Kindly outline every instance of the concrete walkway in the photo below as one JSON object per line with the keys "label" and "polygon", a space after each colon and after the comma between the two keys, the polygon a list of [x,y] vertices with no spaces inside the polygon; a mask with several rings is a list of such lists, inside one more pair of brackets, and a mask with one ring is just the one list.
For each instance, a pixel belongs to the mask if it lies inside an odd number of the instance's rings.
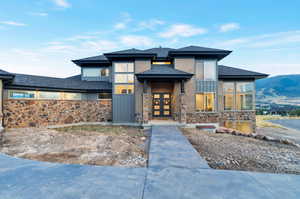
{"label": "concrete walkway", "polygon": [[150,158],[144,194],[144,199],[156,199],[160,198],[167,199],[190,199],[194,198],[215,199],[229,199],[236,198],[240,199],[247,198],[261,198],[265,199],[272,198],[300,198],[300,176],[295,175],[273,174],[250,172],[232,171],[208,169],[208,164],[198,154],[187,140],[176,127],[152,127],[152,136],[150,150]]}
{"label": "concrete walkway", "polygon": [[150,147],[149,168],[125,168],[90,166],[57,164],[33,161],[15,158],[4,155],[0,155],[0,199],[82,199],[109,198],[136,199],[166,199],[170,198],[175,199],[191,199],[197,198],[211,199],[254,198],[287,198],[291,199],[296,198],[300,198],[300,176],[294,175],[272,174],[248,172],[215,170],[209,168],[205,160],[201,158],[187,140],[176,127],[162,127],[156,126],[152,128],[152,137]]}

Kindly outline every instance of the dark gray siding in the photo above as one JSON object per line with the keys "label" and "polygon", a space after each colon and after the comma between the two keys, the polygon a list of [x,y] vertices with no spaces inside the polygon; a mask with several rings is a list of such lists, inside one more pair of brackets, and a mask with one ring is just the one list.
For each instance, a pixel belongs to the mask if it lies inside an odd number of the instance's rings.
{"label": "dark gray siding", "polygon": [[126,94],[122,95],[113,95],[113,122],[116,123],[120,123],[133,122],[135,121],[134,112],[135,112],[134,105],[134,95],[130,94]]}

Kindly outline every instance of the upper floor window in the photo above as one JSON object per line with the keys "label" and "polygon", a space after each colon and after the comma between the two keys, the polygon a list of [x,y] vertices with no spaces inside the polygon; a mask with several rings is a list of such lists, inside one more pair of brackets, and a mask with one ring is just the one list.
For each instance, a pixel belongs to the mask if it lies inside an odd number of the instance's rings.
{"label": "upper floor window", "polygon": [[94,77],[109,76],[109,69],[106,67],[97,68],[99,67],[95,68],[83,68],[82,71],[82,75],[85,77]]}
{"label": "upper floor window", "polygon": [[115,70],[114,77],[114,84],[115,82],[114,90],[114,94],[133,94],[134,92],[134,64],[131,62],[125,63],[127,62],[116,62],[114,65]]}
{"label": "upper floor window", "polygon": [[171,61],[153,61],[152,64],[157,65],[170,65],[171,63]]}
{"label": "upper floor window", "polygon": [[212,60],[208,60],[204,61],[204,80],[210,80],[215,81],[216,79],[216,61]]}
{"label": "upper floor window", "polygon": [[115,72],[122,73],[122,72],[127,73],[134,72],[134,64],[132,63],[115,63]]}
{"label": "upper floor window", "polygon": [[197,60],[196,65],[196,76],[198,80],[211,81],[216,81],[217,77],[217,71],[216,73],[217,67],[216,68],[217,63],[216,60]]}

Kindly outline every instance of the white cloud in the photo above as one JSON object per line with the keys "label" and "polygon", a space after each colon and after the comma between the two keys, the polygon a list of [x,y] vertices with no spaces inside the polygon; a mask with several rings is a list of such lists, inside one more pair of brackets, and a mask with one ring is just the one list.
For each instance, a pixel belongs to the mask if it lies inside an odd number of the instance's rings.
{"label": "white cloud", "polygon": [[76,35],[78,36],[74,36],[66,39],[67,41],[71,41],[86,40],[98,38],[96,36],[88,35]]}
{"label": "white cloud", "polygon": [[121,30],[127,28],[128,23],[132,21],[132,19],[129,13],[125,12],[124,12],[120,14],[121,16],[120,22],[119,22],[114,25],[114,29],[119,30]]}
{"label": "white cloud", "polygon": [[125,29],[127,25],[126,23],[122,22],[116,24],[115,23],[114,28],[118,30]]}
{"label": "white cloud", "polygon": [[0,24],[14,26],[26,26],[26,24],[13,21],[1,21]]}
{"label": "white cloud", "polygon": [[147,21],[143,21],[138,24],[138,26],[137,30],[141,30],[146,29],[154,30],[156,27],[157,26],[165,24],[165,21],[164,21],[157,19],[151,19]]}
{"label": "white cloud", "polygon": [[82,43],[82,46],[86,49],[92,50],[95,51],[108,51],[112,50],[117,49],[119,45],[118,46],[117,42],[106,40],[100,40],[96,41],[89,41]]}
{"label": "white cloud", "polygon": [[71,6],[71,4],[66,0],[52,0],[52,2],[56,4],[58,6],[63,8],[67,8]]}
{"label": "white cloud", "polygon": [[201,34],[205,34],[207,31],[206,29],[187,24],[175,24],[168,28],[168,30],[164,32],[161,32],[159,35],[164,38],[169,38],[177,36],[182,37],[189,37]]}
{"label": "white cloud", "polygon": [[258,35],[249,37],[245,37],[237,38],[221,42],[218,42],[217,45],[225,47],[239,47],[256,48],[277,47],[285,47],[291,45],[300,45],[300,30],[294,30],[296,31],[279,32],[267,34]]}
{"label": "white cloud", "polygon": [[224,24],[219,27],[219,31],[222,32],[227,32],[240,29],[240,25],[237,23],[226,23],[228,24]]}
{"label": "white cloud", "polygon": [[28,13],[30,14],[28,15],[39,16],[43,17],[48,16],[48,13],[42,12],[30,12],[32,13]]}
{"label": "white cloud", "polygon": [[154,43],[152,39],[146,36],[130,35],[126,35],[128,36],[122,36],[120,39],[121,43],[126,46],[134,46],[132,47],[141,46],[152,46]]}

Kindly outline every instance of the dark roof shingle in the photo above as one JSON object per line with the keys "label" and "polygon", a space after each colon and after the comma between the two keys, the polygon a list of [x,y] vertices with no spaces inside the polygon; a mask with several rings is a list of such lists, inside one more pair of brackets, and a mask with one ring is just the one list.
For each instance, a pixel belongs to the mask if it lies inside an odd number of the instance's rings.
{"label": "dark roof shingle", "polygon": [[264,78],[268,76],[268,74],[258,73],[259,72],[250,71],[238,68],[221,65],[219,65],[218,68],[219,78],[256,78],[254,79]]}
{"label": "dark roof shingle", "polygon": [[185,78],[183,79],[191,78],[193,74],[185,72],[180,70],[174,69],[175,68],[169,65],[152,65],[151,69],[148,70],[141,73],[136,74],[138,78],[159,78]]}
{"label": "dark roof shingle", "polygon": [[80,77],[80,75],[74,76],[67,78],[58,78],[42,76],[29,75],[21,74],[15,74],[15,78],[13,80],[11,84],[5,85],[9,88],[21,87],[32,88],[62,90],[76,90],[80,91],[111,90],[113,85],[109,82],[99,81],[82,81]]}

